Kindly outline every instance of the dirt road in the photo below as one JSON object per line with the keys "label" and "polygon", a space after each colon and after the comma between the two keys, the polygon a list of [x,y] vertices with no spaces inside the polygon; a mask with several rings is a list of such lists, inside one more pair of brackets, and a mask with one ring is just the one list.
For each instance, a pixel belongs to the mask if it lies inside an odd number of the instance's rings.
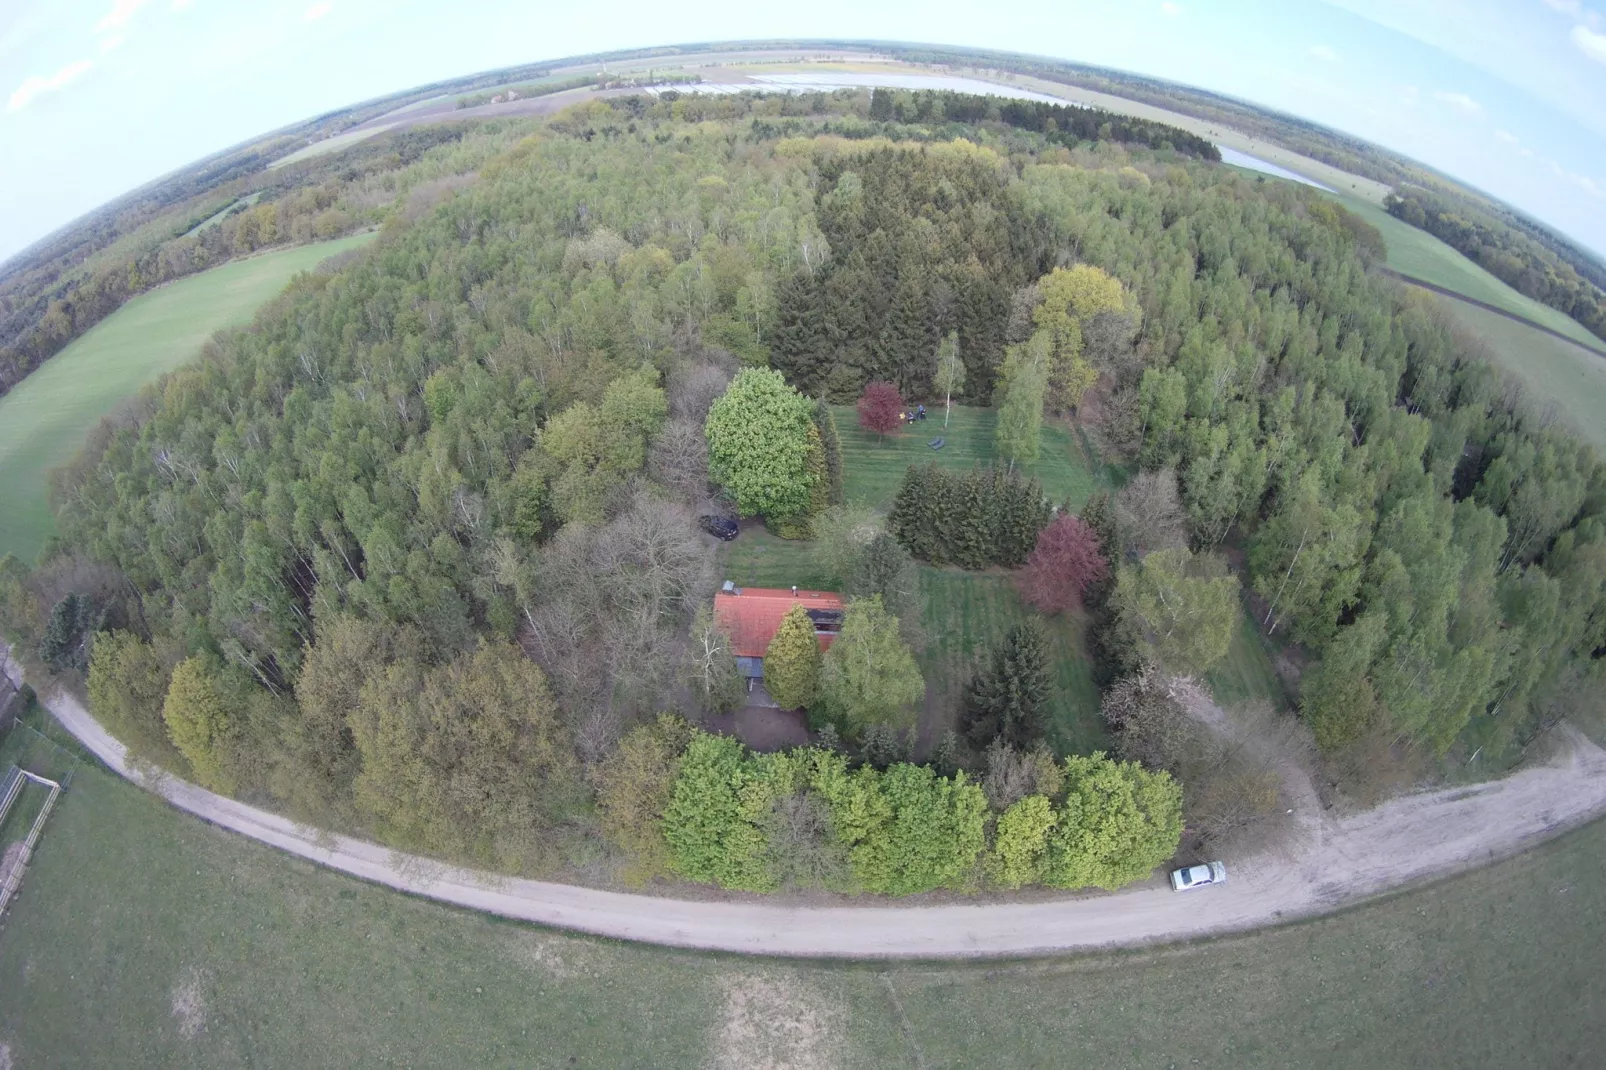
{"label": "dirt road", "polygon": [[403,855],[364,841],[322,833],[169,777],[146,778],[129,766],[124,747],[106,733],[73,696],[57,689],[41,700],[72,734],[116,771],[206,821],[348,874],[452,904],[562,928],[657,944],[745,953],[816,957],[970,957],[1020,955],[1158,942],[1253,928],[1323,911],[1420,879],[1460,870],[1522,850],[1606,810],[1606,753],[1574,733],[1564,756],[1499,782],[1407,797],[1341,821],[1320,820],[1320,831],[1289,855],[1230,861],[1232,879],[1226,886],[1177,895],[1158,877],[1144,886],[1115,895],[1027,903],[983,902],[962,905],[805,908],[757,902],[684,901],[501,877]]}

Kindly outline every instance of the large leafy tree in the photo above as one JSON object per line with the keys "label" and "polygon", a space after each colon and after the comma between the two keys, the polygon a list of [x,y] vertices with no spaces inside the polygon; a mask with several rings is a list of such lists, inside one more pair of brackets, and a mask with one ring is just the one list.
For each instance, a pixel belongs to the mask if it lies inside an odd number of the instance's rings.
{"label": "large leafy tree", "polygon": [[363,763],[354,790],[360,810],[398,844],[520,871],[537,873],[554,865],[558,828],[574,804],[578,778],[577,764],[542,671],[511,644],[489,642],[442,665],[428,668],[412,660],[398,660],[367,680],[351,726]]}
{"label": "large leafy tree", "polygon": [[1046,338],[1036,334],[1032,340],[1022,346],[1012,347],[1004,364],[995,439],[998,452],[1008,460],[1011,470],[1017,464],[1032,465],[1039,456],[1041,426],[1050,359]]}
{"label": "large leafy tree", "polygon": [[1136,314],[1136,302],[1122,287],[1120,282],[1101,269],[1087,264],[1079,264],[1069,268],[1058,268],[1036,282],[1039,302],[1032,314],[1033,324],[1044,337],[1050,357],[1048,380],[1048,404],[1055,410],[1075,409],[1085,393],[1098,379],[1098,371],[1088,358],[1084,338],[1088,324],[1100,315]]}
{"label": "large leafy tree", "polygon": [[845,613],[841,630],[825,657],[821,672],[819,699],[825,710],[855,732],[877,723],[903,727],[912,727],[916,716],[914,705],[924,694],[925,686],[915,659],[900,635],[898,619],[887,611],[878,595],[852,602]]}
{"label": "large leafy tree", "polygon": [[670,849],[664,834],[663,817],[672,797],[682,755],[695,731],[681,718],[663,713],[653,722],[632,728],[592,774],[597,792],[597,807],[603,834],[630,859],[624,876],[636,885],[672,873]]}
{"label": "large leafy tree", "polygon": [[1166,772],[1151,772],[1132,762],[1116,762],[1099,753],[1088,756],[1073,756],[1065,759],[1065,800],[1050,834],[1041,872],[1045,883],[1064,888],[1095,887],[1111,890],[1142,879],[1175,854],[1183,832],[1181,786]]}
{"label": "large leafy tree", "polygon": [[1119,570],[1114,600],[1127,628],[1136,636],[1148,658],[1175,673],[1201,675],[1226,656],[1239,615],[1238,582],[1220,559],[1209,555],[1195,555],[1186,550],[1159,550]]}
{"label": "large leafy tree", "polygon": [[785,519],[804,513],[810,508],[816,475],[810,471],[810,452],[820,442],[813,421],[815,404],[788,385],[776,371],[750,368],[739,371],[724,394],[712,406],[704,426],[709,448],[710,475],[729,492],[741,514]]}
{"label": "large leafy tree", "polygon": [[184,757],[200,783],[221,792],[232,792],[237,783],[233,752],[242,729],[235,712],[231,708],[215,667],[207,658],[196,656],[179,663],[172,671],[161,714],[173,744]]}
{"label": "large leafy tree", "polygon": [[170,650],[160,650],[130,631],[116,631],[99,634],[94,642],[88,677],[88,694],[92,713],[137,757],[170,767],[180,756],[175,750],[162,714],[173,665]]}
{"label": "large leafy tree", "polygon": [[765,688],[782,709],[795,709],[813,705],[819,690],[822,658],[813,623],[802,604],[795,604],[786,613],[768,647],[764,659],[764,674]]}

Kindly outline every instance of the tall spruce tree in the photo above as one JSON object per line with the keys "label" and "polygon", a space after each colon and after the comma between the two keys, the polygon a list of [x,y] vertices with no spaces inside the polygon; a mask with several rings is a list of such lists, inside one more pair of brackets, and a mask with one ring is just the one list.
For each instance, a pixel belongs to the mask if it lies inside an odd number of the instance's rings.
{"label": "tall spruce tree", "polygon": [[1026,750],[1043,738],[1047,723],[1047,705],[1052,698],[1054,685],[1048,659],[1046,637],[1040,624],[1033,619],[1016,625],[991,652],[990,664],[973,677],[966,691],[965,710],[967,735],[978,748],[1000,739],[1017,749]]}
{"label": "tall spruce tree", "polygon": [[844,466],[842,456],[840,438],[832,410],[824,399],[817,399],[814,412],[814,421],[823,449],[827,475],[827,486],[828,504],[833,506],[842,504],[844,500]]}
{"label": "tall spruce tree", "polygon": [[907,615],[917,614],[919,610],[918,574],[911,557],[893,536],[884,532],[874,536],[858,554],[847,580],[846,593],[855,598],[880,597],[888,611],[903,619]]}
{"label": "tall spruce tree", "polygon": [[764,687],[782,709],[793,709],[807,707],[813,704],[817,696],[821,669],[821,654],[813,623],[802,605],[797,603],[787,612],[766,651],[764,662]]}
{"label": "tall spruce tree", "polygon": [[819,393],[832,360],[831,343],[825,324],[824,307],[818,278],[806,272],[799,272],[782,281],[778,288],[775,324],[769,338],[772,365],[783,374],[789,383],[806,393]]}

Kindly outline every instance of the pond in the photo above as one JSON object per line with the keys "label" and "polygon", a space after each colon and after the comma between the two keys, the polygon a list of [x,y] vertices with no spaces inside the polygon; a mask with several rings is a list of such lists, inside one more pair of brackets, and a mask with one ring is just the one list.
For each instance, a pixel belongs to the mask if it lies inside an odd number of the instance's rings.
{"label": "pond", "polygon": [[1277,165],[1223,145],[1217,145],[1224,163],[1244,168],[1307,185],[1329,192],[1337,192],[1329,186]]}

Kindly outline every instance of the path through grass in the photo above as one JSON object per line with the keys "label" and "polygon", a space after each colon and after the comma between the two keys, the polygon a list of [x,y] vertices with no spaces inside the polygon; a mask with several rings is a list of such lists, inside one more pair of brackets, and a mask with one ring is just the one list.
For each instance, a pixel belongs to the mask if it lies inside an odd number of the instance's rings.
{"label": "path through grass", "polygon": [[325,258],[370,241],[371,233],[334,241],[297,247],[229,264],[168,285],[132,300],[41,367],[0,400],[0,556],[10,551],[31,562],[54,528],[47,499],[47,472],[71,459],[98,421],[149,381],[193,358],[216,330],[248,323],[262,304],[282,291],[294,274],[312,269]]}
{"label": "path through grass", "polygon": [[882,964],[795,963],[687,953],[570,936],[450,909],[330,873],[208,826],[89,766],[60,799],[22,893],[0,931],[0,1037],[16,1066],[292,1066],[683,1067],[780,1065],[849,1067],[1592,1066],[1604,1034],[1598,1011],[1606,999],[1598,949],[1606,943],[1606,824],[1599,823],[1507,863],[1312,923],[1186,947],[1022,962]]}

